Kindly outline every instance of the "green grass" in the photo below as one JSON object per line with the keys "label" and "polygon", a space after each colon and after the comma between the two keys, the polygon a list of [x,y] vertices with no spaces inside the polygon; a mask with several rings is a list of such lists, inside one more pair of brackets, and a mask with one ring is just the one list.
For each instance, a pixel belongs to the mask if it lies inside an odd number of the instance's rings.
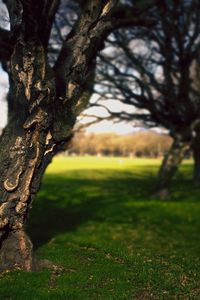
{"label": "green grass", "polygon": [[47,259],[64,266],[65,270],[62,275],[52,273],[47,270],[37,273],[13,272],[0,275],[0,299],[27,300],[44,300],[48,299],[57,300],[85,300],[100,299],[104,300],[161,299],[200,299],[200,191],[192,187],[191,180],[191,162],[185,162],[174,182],[170,201],[164,202],[151,198],[152,191],[155,183],[156,174],[160,161],[156,160],[113,158],[59,158],[55,159],[48,169],[44,179],[42,187],[34,203],[29,220],[28,229],[34,243],[37,256],[41,259]]}

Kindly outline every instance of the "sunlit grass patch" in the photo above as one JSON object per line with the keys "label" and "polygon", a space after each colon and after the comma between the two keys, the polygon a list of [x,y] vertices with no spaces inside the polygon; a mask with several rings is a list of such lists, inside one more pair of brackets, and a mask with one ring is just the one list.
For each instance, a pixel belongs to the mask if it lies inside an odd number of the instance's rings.
{"label": "sunlit grass patch", "polygon": [[173,185],[170,201],[164,202],[152,198],[151,194],[160,161],[125,158],[96,158],[92,157],[76,158],[64,158],[60,157],[55,159],[51,166],[47,170],[40,193],[34,203],[29,222],[28,228],[34,243],[37,256],[41,259],[47,259],[63,266],[65,270],[63,274],[53,274],[47,270],[37,273],[30,273],[18,272],[2,274],[0,278],[0,299],[29,299],[33,300],[48,299],[106,299],[129,299],[200,299],[200,240],[199,236],[200,228],[200,191],[191,187],[191,163],[184,164]]}

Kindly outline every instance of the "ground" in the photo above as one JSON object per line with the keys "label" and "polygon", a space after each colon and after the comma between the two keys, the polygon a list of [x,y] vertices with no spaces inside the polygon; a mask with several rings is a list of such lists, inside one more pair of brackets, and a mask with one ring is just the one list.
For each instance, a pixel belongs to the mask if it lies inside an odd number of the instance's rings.
{"label": "ground", "polygon": [[117,300],[196,299],[200,299],[200,194],[200,190],[192,188],[191,179],[191,161],[185,162],[173,185],[171,198],[164,202],[151,197],[155,182],[156,174],[160,161],[156,160],[115,158],[70,158],[56,157],[48,169],[38,196],[33,205],[28,225],[28,229],[34,243],[36,256],[41,259],[47,259],[63,266],[64,270],[62,274],[45,270],[38,273],[26,273],[21,271],[4,273],[0,275],[0,299],[21,300],[58,300],[81,300],[88,299]]}

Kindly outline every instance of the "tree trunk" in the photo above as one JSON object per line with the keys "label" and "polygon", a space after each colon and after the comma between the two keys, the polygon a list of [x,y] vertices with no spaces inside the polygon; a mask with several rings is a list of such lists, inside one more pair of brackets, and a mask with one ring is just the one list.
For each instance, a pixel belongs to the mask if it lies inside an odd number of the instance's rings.
{"label": "tree trunk", "polygon": [[[56,108],[51,104],[56,102],[55,89],[55,85],[49,74],[42,46],[28,43],[24,45],[19,41],[12,56],[10,77],[12,78],[8,100],[13,102],[12,110],[9,111],[9,122],[1,137],[0,144],[0,210],[0,269],[20,269],[29,270],[33,269],[32,244],[25,231],[25,224],[27,217],[34,195],[38,191],[43,173],[60,145],[66,141],[70,135],[74,122],[68,117],[68,121],[61,125],[62,120],[60,119],[64,113],[62,109],[60,114],[56,112]],[[55,120],[54,114],[59,118]]]}
{"label": "tree trunk", "polygon": [[16,126],[16,122],[12,122],[7,127],[2,137],[1,144],[1,174],[1,198],[0,215],[1,219],[0,226],[1,230],[0,239],[1,244],[0,259],[0,269],[6,269],[21,268],[29,271],[32,267],[32,243],[26,234],[24,225],[27,217],[28,209],[31,205],[32,199],[39,187],[41,179],[45,169],[51,158],[51,153],[47,152],[48,132],[39,126],[38,126],[33,130],[20,130],[20,128]]}
{"label": "tree trunk", "polygon": [[200,187],[200,131],[199,129],[195,131],[196,134],[193,140],[192,147],[193,157],[194,163],[193,180],[194,184],[196,187]]}
{"label": "tree trunk", "polygon": [[35,128],[26,128],[26,130],[20,130],[19,124],[14,121],[9,123],[3,134],[1,141],[1,157],[0,161],[1,183],[0,229],[1,229],[0,236],[1,247],[0,256],[0,269],[22,269],[28,271],[34,269],[34,264],[32,252],[32,244],[25,231],[25,224],[30,207],[34,196],[40,187],[41,179],[47,166],[59,148],[52,141],[52,137],[49,129],[45,127],[43,122],[37,124]]}
{"label": "tree trunk", "polygon": [[181,163],[184,157],[184,155],[186,151],[189,147],[189,143],[188,141],[184,141],[184,140],[180,135],[175,137],[171,147],[169,151],[165,156],[162,162],[158,175],[157,196],[158,194],[161,199],[166,199],[168,195],[171,182]]}
{"label": "tree trunk", "polygon": [[[95,63],[98,50],[102,47],[102,42],[109,33],[112,27],[110,16],[116,5],[117,1],[85,1],[79,17],[72,30],[64,41],[56,62],[53,68],[49,67],[47,55],[47,43],[52,22],[51,17],[53,7],[57,7],[58,1],[53,1],[51,5],[47,5],[45,0],[37,3],[43,5],[44,10],[33,1],[6,1],[11,21],[11,29],[12,37],[15,42],[14,49],[11,56],[11,60],[6,63],[9,75],[10,88],[8,98],[9,106],[9,122],[0,140],[0,254],[0,269],[15,269],[32,270],[34,265],[32,253],[32,244],[25,231],[25,223],[34,196],[39,188],[42,177],[46,168],[53,156],[70,139],[77,115],[86,107],[91,94],[94,78]],[[41,23],[42,17],[46,18],[47,32]],[[39,15],[49,8],[49,14]]]}

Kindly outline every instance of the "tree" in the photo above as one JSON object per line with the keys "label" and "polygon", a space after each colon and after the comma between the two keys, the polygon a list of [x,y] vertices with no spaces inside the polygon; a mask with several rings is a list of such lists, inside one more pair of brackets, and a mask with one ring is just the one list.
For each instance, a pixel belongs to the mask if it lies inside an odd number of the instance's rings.
{"label": "tree", "polygon": [[1,137],[0,144],[0,229],[0,269],[6,269],[20,268],[26,270],[32,270],[34,263],[32,252],[32,244],[25,231],[25,222],[33,199],[39,188],[44,171],[52,158],[62,146],[66,144],[70,138],[77,117],[87,104],[89,91],[93,76],[98,51],[104,47],[103,42],[110,32],[116,28],[132,25],[138,26],[151,24],[145,17],[146,12],[150,9],[154,1],[123,1],[107,0],[67,1],[67,3],[75,2],[78,10],[77,19],[73,24],[71,30],[62,42],[61,48],[54,64],[49,55],[51,34],[51,30],[60,6],[60,0],[35,1],[31,0],[3,0],[9,13],[10,25],[10,31],[0,28],[0,59],[3,67],[8,73],[10,86],[7,99],[9,110],[9,121]]}
{"label": "tree", "polygon": [[[171,149],[163,161],[159,174],[159,178],[158,189],[161,195],[166,195],[171,180],[184,156],[185,151],[190,147],[197,149],[195,157],[195,171],[200,170],[199,164],[198,133],[200,98],[199,90],[194,84],[196,77],[196,69],[199,53],[199,40],[200,18],[199,1],[194,0],[188,1],[183,0],[177,1],[169,1],[157,2],[157,5],[151,16],[158,20],[153,28],[136,28],[120,29],[114,32],[107,40],[108,45],[115,51],[104,51],[100,56],[98,74],[103,88],[98,88],[97,91],[100,95],[99,101],[93,105],[98,105],[102,106],[102,99],[116,99],[122,103],[140,110],[130,113],[128,111],[118,112],[109,109],[105,102],[103,106],[113,118],[130,121],[134,119],[141,120],[149,126],[160,126],[168,129],[169,133],[174,139]],[[196,134],[196,142],[193,141]]]}

